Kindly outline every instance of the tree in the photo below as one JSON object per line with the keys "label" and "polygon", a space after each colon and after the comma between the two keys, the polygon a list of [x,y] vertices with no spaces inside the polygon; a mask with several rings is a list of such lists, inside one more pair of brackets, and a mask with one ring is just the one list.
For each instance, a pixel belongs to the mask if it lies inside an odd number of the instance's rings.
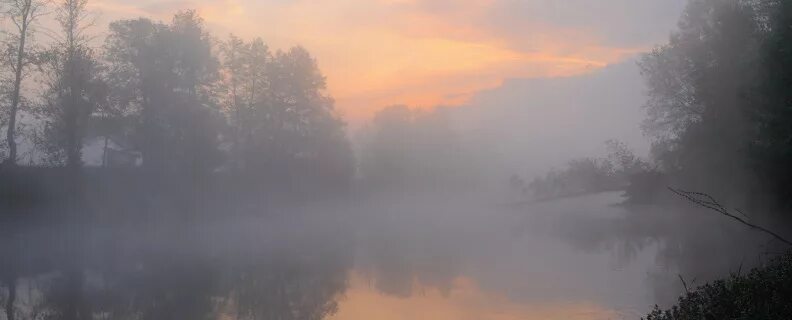
{"label": "tree", "polygon": [[240,167],[241,135],[241,129],[243,102],[241,100],[240,85],[245,81],[246,71],[246,65],[243,57],[246,50],[246,44],[239,38],[231,34],[228,40],[221,44],[221,51],[223,54],[222,64],[227,72],[226,80],[228,88],[228,98],[226,104],[228,111],[231,115],[233,130],[233,142],[235,151],[234,162],[235,167]]}
{"label": "tree", "polygon": [[21,89],[27,68],[31,62],[30,45],[29,41],[34,32],[34,23],[45,13],[43,9],[46,3],[44,0],[2,0],[6,8],[5,16],[12,22],[15,27],[14,33],[9,37],[9,41],[6,45],[7,49],[3,60],[7,66],[12,70],[13,74],[12,86],[10,96],[10,104],[8,112],[8,124],[6,137],[9,148],[9,155],[6,161],[9,165],[16,165],[17,155],[16,128],[17,115],[21,99]]}
{"label": "tree", "polygon": [[74,168],[82,166],[82,153],[83,139],[88,122],[92,114],[106,104],[107,88],[99,73],[100,66],[88,45],[89,38],[85,31],[91,24],[86,22],[88,15],[86,11],[87,0],[62,0],[57,9],[57,21],[61,24],[62,32],[58,41],[49,51],[48,57],[49,89],[45,98],[47,106],[43,111],[48,119],[46,131],[48,143],[52,145],[50,155],[57,163],[65,158],[67,166]]}
{"label": "tree", "polygon": [[[251,114],[249,118],[254,121],[249,129],[248,153],[246,162],[253,171],[263,172],[275,180],[292,183],[295,188],[316,187],[326,184],[344,185],[349,183],[354,165],[351,149],[344,129],[345,125],[334,109],[334,100],[325,94],[326,80],[319,69],[317,63],[307,50],[301,47],[296,47],[284,52],[278,51],[267,66],[266,78],[252,77],[266,84],[265,86],[255,85],[250,87],[252,96],[259,96],[250,110]],[[261,61],[265,56],[264,46],[254,44],[252,52],[259,52],[252,56],[254,61]],[[259,88],[267,88],[260,94],[256,93]]]}
{"label": "tree", "polygon": [[109,64],[109,80],[116,94],[113,99],[121,108],[135,114],[137,118],[133,135],[136,143],[143,155],[143,164],[147,169],[181,172],[206,173],[219,163],[219,128],[222,124],[214,92],[217,79],[218,61],[212,54],[212,45],[209,35],[205,32],[201,18],[192,10],[176,14],[170,26],[144,19],[118,21],[111,24],[110,33],[106,41],[106,53]]}
{"label": "tree", "polygon": [[648,117],[644,125],[645,132],[653,139],[655,161],[683,185],[712,192],[723,197],[728,197],[736,201],[756,183],[755,177],[747,170],[749,156],[746,151],[753,136],[753,126],[747,114],[751,107],[746,97],[758,77],[758,53],[762,35],[761,20],[755,6],[755,1],[731,0],[691,0],[679,23],[679,30],[672,35],[669,43],[659,47],[643,57],[640,64],[649,89],[649,99],[646,105]]}
{"label": "tree", "polygon": [[166,103],[165,95],[172,87],[172,61],[167,55],[165,34],[169,26],[142,18],[134,20],[127,20],[112,22],[109,27],[109,34],[105,41],[105,59],[108,65],[108,83],[110,87],[112,109],[129,115],[131,136],[144,155],[144,165],[151,167],[157,162],[154,158],[161,148],[163,131],[157,124],[163,121],[161,113]]}
{"label": "tree", "polygon": [[756,106],[750,114],[756,123],[757,131],[751,145],[752,167],[759,175],[765,186],[765,192],[772,194],[772,198],[782,212],[787,212],[792,206],[792,169],[788,166],[792,158],[792,104],[792,93],[789,89],[792,84],[792,29],[792,5],[787,1],[764,1],[767,18],[768,35],[764,39],[761,56],[761,78],[755,91],[751,96],[752,102]]}
{"label": "tree", "polygon": [[250,42],[246,42],[232,34],[229,39],[221,45],[228,92],[226,105],[228,114],[233,130],[233,149],[232,164],[235,169],[240,170],[245,168],[248,159],[248,155],[252,154],[252,138],[258,129],[256,123],[262,124],[267,122],[267,110],[269,102],[269,66],[273,58],[268,48],[261,39],[256,39]]}

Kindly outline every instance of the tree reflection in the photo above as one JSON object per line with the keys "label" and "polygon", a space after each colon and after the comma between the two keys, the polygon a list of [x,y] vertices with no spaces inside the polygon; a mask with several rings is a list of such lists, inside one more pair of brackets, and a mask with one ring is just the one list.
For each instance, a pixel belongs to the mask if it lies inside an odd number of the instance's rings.
{"label": "tree reflection", "polygon": [[5,306],[12,306],[10,319],[214,319],[322,319],[336,311],[338,299],[346,289],[346,276],[351,265],[351,256],[347,247],[339,245],[329,247],[309,240],[287,251],[276,251],[265,245],[249,244],[244,250],[213,247],[208,242],[236,243],[238,235],[215,237],[208,241],[195,231],[175,231],[167,236],[144,228],[93,228],[90,233],[80,228],[61,227],[28,228],[15,234],[3,234],[2,269],[4,292],[1,299]]}

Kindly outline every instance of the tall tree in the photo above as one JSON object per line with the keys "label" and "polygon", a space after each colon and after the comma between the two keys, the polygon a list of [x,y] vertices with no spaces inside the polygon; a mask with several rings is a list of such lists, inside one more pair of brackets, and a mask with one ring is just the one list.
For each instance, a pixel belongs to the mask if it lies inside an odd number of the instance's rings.
{"label": "tall tree", "polygon": [[658,48],[643,57],[641,66],[648,85],[650,98],[647,103],[648,118],[644,125],[647,133],[654,138],[654,153],[658,162],[682,184],[694,189],[707,190],[719,196],[739,200],[737,195],[744,194],[756,180],[746,169],[748,158],[746,150],[752,135],[752,126],[747,115],[748,105],[746,95],[757,78],[758,49],[762,32],[753,1],[733,0],[691,0],[679,23],[679,30],[672,35],[669,43]]}
{"label": "tall tree", "polygon": [[82,167],[82,149],[85,132],[91,114],[105,103],[107,91],[99,73],[99,65],[88,45],[89,38],[85,31],[90,25],[86,10],[87,0],[64,0],[58,5],[56,18],[62,29],[58,42],[53,46],[48,55],[50,80],[47,98],[47,107],[44,112],[48,119],[47,140],[54,146],[52,155],[59,159],[63,155],[68,167]]}
{"label": "tall tree", "polygon": [[241,127],[243,104],[240,86],[245,81],[247,66],[244,60],[244,55],[247,50],[245,42],[232,34],[227,41],[221,44],[221,50],[223,54],[223,59],[222,63],[227,75],[226,80],[228,88],[228,95],[226,105],[231,119],[233,130],[233,143],[234,153],[232,165],[237,168],[241,166],[240,162],[241,158],[240,154],[241,148]]}
{"label": "tall tree", "polygon": [[164,96],[172,87],[172,61],[167,55],[165,33],[169,32],[167,25],[140,18],[141,19],[116,21],[110,24],[110,31],[105,43],[105,59],[108,63],[108,82],[111,88],[111,100],[116,110],[123,110],[134,116],[133,122],[136,144],[143,154],[144,166],[153,166],[156,161],[154,157],[162,148],[163,141],[158,137],[165,135],[157,124],[162,122],[161,110],[166,102]]}
{"label": "tall tree", "polygon": [[111,24],[110,33],[106,41],[106,53],[109,64],[109,80],[115,94],[113,100],[138,117],[134,135],[136,143],[143,155],[143,165],[151,169],[176,169],[206,171],[219,161],[217,148],[219,117],[214,89],[217,78],[218,62],[212,54],[211,39],[204,29],[202,20],[192,10],[176,14],[170,26],[145,19],[118,21]]}
{"label": "tall tree", "polygon": [[246,155],[250,153],[251,142],[256,124],[264,120],[253,118],[261,115],[260,111],[268,103],[269,83],[269,76],[268,71],[272,56],[268,48],[261,39],[246,42],[232,34],[229,39],[221,45],[223,56],[223,66],[225,70],[228,93],[226,105],[233,132],[233,148],[232,165],[237,169],[243,169],[246,165]]}
{"label": "tall tree", "polygon": [[757,133],[752,141],[753,167],[759,174],[768,193],[772,194],[773,200],[780,205],[783,213],[792,208],[792,168],[788,165],[792,159],[792,94],[790,90],[792,86],[792,2],[777,0],[762,1],[766,13],[768,34],[762,47],[761,60],[761,76],[757,89],[751,97],[756,107],[752,109],[752,115],[757,124]]}
{"label": "tall tree", "polygon": [[288,173],[292,182],[308,179],[322,179],[311,182],[319,185],[324,182],[343,183],[351,177],[352,166],[354,162],[343,122],[335,111],[333,99],[325,94],[326,80],[315,60],[305,48],[295,47],[285,52],[280,51],[275,55],[268,71],[269,77],[269,99],[258,111],[263,115],[262,129],[255,134],[264,138],[265,147],[261,149],[270,154],[268,161],[271,165],[270,169]]}
{"label": "tall tree", "polygon": [[269,118],[272,104],[270,71],[273,58],[268,46],[259,37],[246,44],[244,54],[242,58],[245,70],[241,87],[241,104],[234,126],[239,129],[239,145],[237,146],[240,165],[242,169],[248,168],[256,161],[252,156],[256,154],[256,150],[260,136],[259,132],[266,131],[264,127],[269,125]]}
{"label": "tall tree", "polygon": [[6,162],[11,165],[15,165],[17,158],[16,126],[17,116],[21,99],[21,89],[23,84],[23,80],[26,74],[25,70],[31,60],[30,50],[30,39],[34,31],[33,27],[36,20],[44,14],[45,0],[3,0],[3,3],[6,8],[5,15],[9,21],[11,21],[15,28],[14,32],[9,38],[8,48],[11,49],[7,57],[7,66],[13,71],[13,77],[10,98],[10,105],[8,111],[8,124],[6,137],[9,148],[9,155]]}

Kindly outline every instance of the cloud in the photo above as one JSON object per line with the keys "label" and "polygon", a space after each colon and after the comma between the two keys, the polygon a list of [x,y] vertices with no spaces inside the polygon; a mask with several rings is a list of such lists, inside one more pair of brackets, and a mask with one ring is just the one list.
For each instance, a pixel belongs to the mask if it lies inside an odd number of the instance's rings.
{"label": "cloud", "polygon": [[359,122],[386,105],[399,103],[421,106],[461,104],[475,92],[496,87],[505,79],[567,76],[585,73],[623,60],[663,40],[673,26],[685,0],[643,1],[621,0],[268,0],[96,0],[104,10],[111,9],[115,18],[123,14],[144,15],[167,21],[174,10],[196,8],[218,37],[233,32],[247,38],[259,36],[277,49],[301,44],[315,54],[328,79],[331,94],[336,97],[339,109],[353,122]]}

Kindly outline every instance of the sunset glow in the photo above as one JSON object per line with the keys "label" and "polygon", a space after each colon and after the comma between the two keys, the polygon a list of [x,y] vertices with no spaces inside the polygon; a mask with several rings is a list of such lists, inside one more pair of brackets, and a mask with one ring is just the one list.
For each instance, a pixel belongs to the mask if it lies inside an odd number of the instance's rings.
{"label": "sunset glow", "polygon": [[414,294],[408,297],[391,296],[381,292],[371,286],[370,280],[359,274],[352,274],[350,282],[350,287],[339,303],[339,311],[329,320],[353,320],[376,319],[387,320],[412,319],[453,320],[526,320],[553,319],[578,320],[596,320],[613,319],[617,317],[616,313],[589,303],[548,303],[520,304],[500,295],[489,293],[479,288],[473,280],[466,278],[458,278],[449,292],[444,293],[435,288],[423,286],[417,283],[412,286]]}
{"label": "sunset glow", "polygon": [[[415,107],[462,104],[479,91],[496,87],[506,79],[569,76],[585,73],[622,60],[648,48],[651,41],[636,43],[614,43],[605,38],[597,28],[561,26],[535,17],[530,7],[520,8],[508,17],[502,17],[511,1],[487,0],[440,1],[406,0],[331,0],[304,1],[271,0],[263,1],[241,0],[187,0],[159,1],[104,0],[91,2],[103,22],[123,16],[137,15],[166,20],[177,10],[193,8],[198,11],[218,38],[232,32],[245,38],[262,37],[271,47],[281,49],[300,44],[315,55],[328,80],[329,93],[336,99],[338,111],[354,124],[366,119],[386,105],[405,104]],[[535,8],[542,8],[542,1],[528,1],[536,3]]]}

